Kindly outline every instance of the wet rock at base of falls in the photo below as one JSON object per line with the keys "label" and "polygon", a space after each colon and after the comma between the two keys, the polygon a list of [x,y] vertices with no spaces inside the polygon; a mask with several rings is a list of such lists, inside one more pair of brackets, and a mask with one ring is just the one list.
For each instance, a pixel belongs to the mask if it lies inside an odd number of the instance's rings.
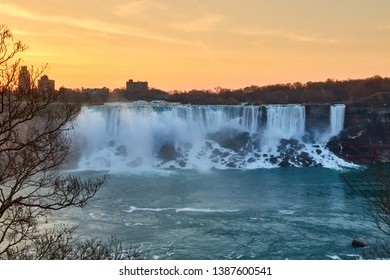
{"label": "wet rock at base of falls", "polygon": [[262,135],[258,134],[254,134],[252,135],[253,136],[249,135],[251,138],[250,145],[247,146],[247,149],[248,151],[255,150],[261,147],[262,145]]}
{"label": "wet rock at base of falls", "polygon": [[[313,158],[311,157],[309,153],[303,150],[305,145],[299,142],[299,140],[291,138],[293,139],[281,139],[277,150],[279,154],[278,158],[282,158],[278,165],[278,166],[282,167],[301,166],[309,167],[310,166],[316,166],[317,164]],[[271,158],[271,163],[276,164],[276,160]]]}
{"label": "wet rock at base of falls", "polygon": [[282,153],[281,153],[279,157],[273,156],[270,157],[270,162],[275,165],[277,164],[280,167],[286,167],[299,166],[303,167],[318,166],[318,163],[312,158],[308,152],[303,151],[299,153],[292,149],[288,149]]}
{"label": "wet rock at base of falls", "polygon": [[283,151],[281,150],[291,149],[297,151],[302,149],[306,146],[301,143],[296,139],[293,138],[289,139],[282,139],[281,138],[280,143],[278,147],[278,150]]}
{"label": "wet rock at base of falls", "polygon": [[299,143],[299,140],[292,138],[290,139],[281,139],[280,141],[280,145],[285,146],[289,145],[293,147],[297,147]]}
{"label": "wet rock at base of falls", "polygon": [[241,132],[237,130],[233,129],[225,129],[227,130],[222,130],[208,135],[209,139],[213,140],[218,143],[221,147],[230,149],[239,152],[240,150],[247,149],[249,145],[250,138],[250,134],[247,132]]}
{"label": "wet rock at base of falls", "polygon": [[119,156],[123,156],[124,157],[128,156],[127,147],[125,145],[121,145],[117,147],[116,150],[116,151],[115,155]]}
{"label": "wet rock at base of falls", "polygon": [[111,147],[115,146],[115,142],[116,141],[112,140],[110,142],[109,140],[108,146]]}
{"label": "wet rock at base of falls", "polygon": [[158,152],[157,156],[162,160],[167,162],[168,161],[176,160],[178,157],[182,157],[182,155],[178,152],[173,144],[167,143],[165,144],[163,144]]}
{"label": "wet rock at base of falls", "polygon": [[290,167],[292,166],[289,160],[290,160],[289,157],[285,156],[287,157],[284,157],[280,163],[277,165],[280,167]]}
{"label": "wet rock at base of falls", "polygon": [[233,162],[229,162],[226,166],[230,168],[235,168],[238,166]]}
{"label": "wet rock at base of falls", "polygon": [[316,162],[310,157],[309,153],[305,152],[302,152],[298,155],[297,160],[299,165],[302,166],[308,167],[311,166],[316,165]]}
{"label": "wet rock at base of falls", "polygon": [[281,157],[285,156],[289,156],[290,157],[296,154],[296,150],[294,148],[287,146],[289,147],[281,147],[279,146],[277,150]]}
{"label": "wet rock at base of falls", "polygon": [[247,162],[250,163],[256,162],[256,159],[252,157],[248,159]]}
{"label": "wet rock at base of falls", "polygon": [[282,155],[290,155],[294,154],[295,150],[291,144],[290,146],[290,140],[286,139],[281,139],[278,146],[277,147],[277,151]]}
{"label": "wet rock at base of falls", "polygon": [[212,152],[211,158],[220,157],[228,157],[229,155],[229,153],[227,152],[222,152],[222,151],[218,149],[214,149]]}
{"label": "wet rock at base of falls", "polygon": [[269,160],[270,160],[271,164],[276,164],[278,162],[278,158],[274,156],[271,156]]}
{"label": "wet rock at base of falls", "polygon": [[211,144],[208,140],[207,142],[206,140],[205,145],[207,149],[212,149],[213,148],[212,143]]}

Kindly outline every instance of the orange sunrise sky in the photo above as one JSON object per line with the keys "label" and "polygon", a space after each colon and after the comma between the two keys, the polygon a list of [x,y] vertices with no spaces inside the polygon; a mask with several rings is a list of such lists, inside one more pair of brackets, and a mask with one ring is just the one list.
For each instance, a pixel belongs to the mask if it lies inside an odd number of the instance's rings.
{"label": "orange sunrise sky", "polygon": [[15,39],[22,41],[30,47],[22,56],[24,65],[42,66],[48,63],[47,75],[56,81],[56,88],[63,86],[73,88],[106,86],[111,89],[124,87],[127,79],[149,81],[149,86],[166,90],[212,89],[216,87],[241,88],[246,86],[293,82],[322,81],[328,78],[341,79],[365,78],[375,75],[390,76],[390,0],[330,0],[326,1],[312,0],[185,0],[89,0],[0,0],[0,24],[6,24],[13,32]]}

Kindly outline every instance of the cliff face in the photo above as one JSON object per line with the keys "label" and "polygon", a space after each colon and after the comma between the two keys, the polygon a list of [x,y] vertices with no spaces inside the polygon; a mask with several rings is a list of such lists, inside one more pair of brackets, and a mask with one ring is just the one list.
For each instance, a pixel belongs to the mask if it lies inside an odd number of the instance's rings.
{"label": "cliff face", "polygon": [[306,106],[306,130],[310,132],[318,132],[320,133],[328,129],[329,123],[329,111],[330,109],[328,105],[324,106],[325,105],[308,105],[310,106]]}
{"label": "cliff face", "polygon": [[379,94],[375,97],[358,103],[347,105],[345,117],[345,129],[337,136],[332,138],[328,143],[328,148],[334,153],[340,157],[357,164],[370,165],[382,163],[390,163],[390,104],[389,93],[384,94]]}

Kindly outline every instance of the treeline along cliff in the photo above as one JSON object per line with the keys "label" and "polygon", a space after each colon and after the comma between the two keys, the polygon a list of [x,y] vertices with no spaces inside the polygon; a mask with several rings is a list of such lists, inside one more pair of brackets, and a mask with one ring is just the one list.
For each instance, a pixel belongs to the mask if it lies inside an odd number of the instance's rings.
{"label": "treeline along cliff", "polygon": [[167,97],[167,101],[189,104],[237,104],[245,102],[251,104],[281,104],[336,103],[348,103],[355,102],[379,92],[385,92],[390,91],[390,78],[383,78],[379,76],[375,76],[371,78],[339,81],[329,79],[324,82],[316,82],[279,84],[260,87],[258,86],[252,86],[241,89],[231,90],[233,89],[216,88],[215,91],[205,90],[193,90],[186,92],[175,92]]}
{"label": "treeline along cliff", "polygon": [[379,76],[375,76],[370,78],[364,79],[347,80],[341,81],[329,79],[323,82],[316,82],[279,84],[264,86],[251,86],[239,89],[216,88],[212,90],[173,91],[169,93],[158,89],[150,89],[144,92],[128,92],[124,89],[115,89],[111,91],[82,92],[81,90],[74,90],[63,88],[59,92],[67,96],[69,101],[79,103],[100,104],[108,102],[143,100],[149,101],[161,99],[170,102],[179,102],[183,104],[204,105],[233,105],[243,103],[259,105],[266,104],[303,104],[342,103],[346,104],[356,102],[380,92],[390,92],[390,78],[383,78]]}

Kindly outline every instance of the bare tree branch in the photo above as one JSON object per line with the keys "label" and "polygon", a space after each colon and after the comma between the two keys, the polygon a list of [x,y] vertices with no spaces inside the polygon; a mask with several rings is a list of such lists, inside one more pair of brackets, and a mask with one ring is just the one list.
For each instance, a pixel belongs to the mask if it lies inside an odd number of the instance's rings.
{"label": "bare tree branch", "polygon": [[[79,246],[71,240],[74,229],[60,228],[39,232],[39,221],[52,211],[74,206],[83,207],[105,183],[107,177],[83,180],[74,176],[63,176],[60,171],[71,147],[69,132],[72,128],[70,124],[74,121],[80,110],[80,106],[68,104],[61,94],[54,91],[39,91],[36,85],[36,81],[43,73],[47,66],[40,69],[30,69],[27,82],[22,88],[19,79],[21,75],[20,68],[20,59],[15,58],[19,53],[25,51],[27,47],[19,41],[14,41],[11,31],[4,25],[0,25],[0,176],[0,258],[11,258],[60,259],[69,258],[67,254],[74,251],[68,246]],[[84,252],[91,252],[92,256],[100,254],[97,250],[103,246],[95,241],[83,244]]]}

